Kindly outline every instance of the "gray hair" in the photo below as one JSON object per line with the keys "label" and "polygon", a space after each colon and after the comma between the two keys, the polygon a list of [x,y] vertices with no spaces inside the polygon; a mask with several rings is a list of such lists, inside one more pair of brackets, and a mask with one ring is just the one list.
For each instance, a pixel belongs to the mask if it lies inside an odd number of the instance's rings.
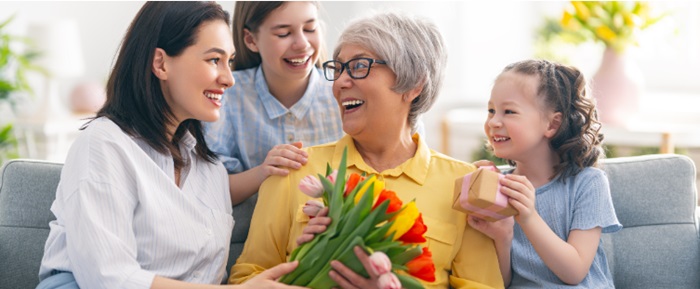
{"label": "gray hair", "polygon": [[443,38],[436,25],[431,21],[427,19],[390,12],[386,12],[353,21],[341,34],[332,57],[336,60],[342,47],[349,44],[358,45],[370,50],[383,60],[388,62],[387,66],[397,75],[396,82],[392,90],[398,93],[404,93],[422,85],[424,86],[418,97],[414,99],[411,105],[408,117],[408,123],[415,132],[418,117],[429,110],[434,103],[441,87],[447,60],[447,53]]}

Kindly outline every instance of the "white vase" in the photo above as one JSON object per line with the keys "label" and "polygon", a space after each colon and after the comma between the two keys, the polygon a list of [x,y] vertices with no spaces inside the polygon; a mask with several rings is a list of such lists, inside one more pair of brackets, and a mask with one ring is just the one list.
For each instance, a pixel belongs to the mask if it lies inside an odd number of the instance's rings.
{"label": "white vase", "polygon": [[592,78],[590,85],[595,99],[596,98],[599,118],[603,124],[613,126],[626,126],[630,118],[636,115],[639,110],[639,104],[641,95],[644,89],[644,81],[641,71],[634,61],[631,60],[626,53],[619,53],[608,47],[604,52],[601,64],[597,71]]}

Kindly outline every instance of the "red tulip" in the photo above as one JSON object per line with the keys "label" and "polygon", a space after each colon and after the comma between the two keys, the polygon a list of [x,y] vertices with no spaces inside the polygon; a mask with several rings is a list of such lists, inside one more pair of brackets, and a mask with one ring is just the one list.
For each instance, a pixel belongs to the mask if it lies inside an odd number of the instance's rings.
{"label": "red tulip", "polygon": [[397,240],[399,240],[405,243],[422,243],[427,242],[423,235],[427,231],[427,227],[424,223],[422,219],[422,213],[418,217],[411,228],[403,235]]}
{"label": "red tulip", "polygon": [[389,200],[389,205],[387,208],[386,212],[387,214],[395,212],[399,210],[402,206],[403,205],[401,200],[397,197],[395,192],[390,190],[385,189],[380,193],[377,200],[374,205],[372,209],[373,210],[386,200]]}
{"label": "red tulip", "polygon": [[430,282],[435,282],[435,266],[432,260],[432,255],[426,246],[423,249],[423,253],[417,257],[405,264],[408,269],[408,273],[413,276],[422,280]]}

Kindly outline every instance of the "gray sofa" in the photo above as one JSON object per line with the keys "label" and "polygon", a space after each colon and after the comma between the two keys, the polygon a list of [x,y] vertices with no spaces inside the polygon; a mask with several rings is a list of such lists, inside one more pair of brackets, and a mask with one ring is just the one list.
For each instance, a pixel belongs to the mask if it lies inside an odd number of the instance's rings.
{"label": "gray sofa", "polygon": [[[685,156],[671,155],[649,155],[649,156],[609,159],[604,161],[604,169],[609,176],[612,194],[618,218],[625,227],[621,232],[605,235],[603,240],[617,288],[700,288],[700,240],[697,211],[696,172],[693,162]],[[61,164],[27,160],[14,160],[5,164],[0,175],[0,288],[34,288],[38,282],[37,275],[45,241],[49,231],[48,224],[53,218],[50,208],[59,178]],[[255,200],[251,199],[235,208],[236,227],[231,246],[230,266],[241,251],[254,205]]]}

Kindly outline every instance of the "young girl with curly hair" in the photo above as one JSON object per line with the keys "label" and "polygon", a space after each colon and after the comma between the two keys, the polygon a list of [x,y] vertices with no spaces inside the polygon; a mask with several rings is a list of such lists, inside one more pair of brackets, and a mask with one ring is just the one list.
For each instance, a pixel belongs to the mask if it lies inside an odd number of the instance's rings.
{"label": "young girl with curly hair", "polygon": [[500,183],[502,193],[510,198],[509,202],[518,212],[517,216],[491,223],[469,215],[469,224],[494,239],[505,286],[511,288],[552,288],[564,285],[575,285],[567,288],[614,288],[611,275],[601,243],[601,234],[619,231],[621,227],[614,211],[607,178],[604,172],[596,167],[598,159],[604,155],[601,146],[602,136],[594,102],[588,93],[584,76],[578,69],[542,60],[527,60],[508,65],[496,79],[488,105],[488,115],[484,128],[490,146],[497,157],[506,159],[513,168]]}

